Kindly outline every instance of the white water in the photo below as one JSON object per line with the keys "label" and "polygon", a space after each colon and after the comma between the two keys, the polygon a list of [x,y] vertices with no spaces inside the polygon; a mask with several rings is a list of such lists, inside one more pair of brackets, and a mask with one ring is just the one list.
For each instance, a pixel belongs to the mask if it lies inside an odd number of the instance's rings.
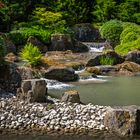
{"label": "white water", "polygon": [[99,48],[91,47],[90,48],[90,52],[98,52],[99,53],[103,52],[104,47]]}
{"label": "white water", "polygon": [[105,43],[98,43],[92,42],[94,43],[90,42],[83,42],[84,45],[88,46],[90,52],[99,53],[103,52],[103,50],[107,44]]}
{"label": "white water", "polygon": [[79,82],[89,82],[102,83],[107,82],[109,80],[101,79],[101,78],[97,76],[97,78],[95,78],[91,76],[90,76],[85,79],[80,79]]}
{"label": "white water", "polygon": [[50,89],[65,89],[70,87],[74,87],[73,86],[72,84],[68,84],[60,82],[56,80],[51,80],[43,78],[40,78],[44,80],[45,80],[47,84],[47,88]]}
{"label": "white water", "polygon": [[84,69],[76,71],[74,72],[77,74],[81,73],[85,71],[85,67]]}

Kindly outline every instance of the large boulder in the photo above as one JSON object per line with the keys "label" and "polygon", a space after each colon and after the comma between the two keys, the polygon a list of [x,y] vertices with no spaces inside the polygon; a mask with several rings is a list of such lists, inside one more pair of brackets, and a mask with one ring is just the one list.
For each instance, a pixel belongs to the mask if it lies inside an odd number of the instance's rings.
{"label": "large boulder", "polygon": [[106,65],[102,65],[100,66],[88,67],[87,66],[86,71],[91,73],[104,75],[109,74],[110,75],[111,74],[115,74],[120,70],[115,66]]}
{"label": "large boulder", "polygon": [[100,36],[99,33],[100,32],[91,25],[93,24],[87,23],[84,23],[80,24],[75,25],[75,27],[73,29],[75,34],[75,38],[80,41],[85,42],[91,42],[99,40]]}
{"label": "large boulder", "polygon": [[61,101],[64,102],[69,102],[76,103],[80,103],[80,97],[78,91],[74,90],[69,90],[71,91],[66,91],[62,96]]}
{"label": "large boulder", "polygon": [[16,93],[17,88],[20,87],[21,81],[21,77],[19,71],[17,67],[14,63],[10,63],[6,62],[2,64],[0,64],[0,88],[6,91],[7,92]]}
{"label": "large boulder", "polygon": [[140,51],[136,50],[134,51],[132,51],[128,53],[125,59],[126,61],[130,61],[140,64]]}
{"label": "large boulder", "polygon": [[83,43],[78,41],[74,41],[74,50],[73,51],[77,53],[88,52],[89,51],[89,47],[84,44]]}
{"label": "large boulder", "polygon": [[74,73],[76,72],[71,68],[59,67],[50,67],[45,74],[45,78],[50,79],[57,80],[63,82],[74,81],[78,80],[78,75]]}
{"label": "large boulder", "polygon": [[88,67],[102,65],[106,65],[101,63],[104,63],[102,62],[101,62],[103,58],[104,59],[108,59],[109,62],[109,59],[112,60],[112,65],[114,65],[119,64],[124,62],[124,58],[119,55],[115,52],[111,50],[112,51],[103,52],[105,53],[96,56],[92,59],[89,60],[86,65]]}
{"label": "large boulder", "polygon": [[112,108],[108,108],[108,110],[104,118],[104,123],[105,127],[107,127],[112,133],[112,131],[118,134],[118,135],[125,136],[132,135],[130,136],[135,135],[139,135],[140,133],[140,107],[134,106],[129,106],[127,107],[120,107]]}
{"label": "large boulder", "polygon": [[20,87],[17,91],[17,94],[18,98],[22,99],[20,100],[25,100],[27,102],[45,102],[46,100],[47,93],[47,89],[45,80],[37,79],[30,79],[28,80],[23,80],[22,84],[21,85],[21,89]]}
{"label": "large boulder", "polygon": [[27,41],[27,43],[29,43],[33,44],[33,45],[38,47],[40,50],[40,51],[44,53],[48,51],[48,47],[40,41],[35,37],[34,36],[30,36]]}
{"label": "large boulder", "polygon": [[74,50],[74,47],[73,42],[70,36],[71,35],[65,34],[53,34],[51,37],[51,44],[49,48],[50,51],[63,51],[70,50]]}
{"label": "large boulder", "polygon": [[119,64],[117,65],[118,71],[119,69],[118,74],[121,75],[128,75],[129,76],[134,75],[138,73],[140,73],[140,65],[136,63],[127,61],[123,62],[125,63]]}

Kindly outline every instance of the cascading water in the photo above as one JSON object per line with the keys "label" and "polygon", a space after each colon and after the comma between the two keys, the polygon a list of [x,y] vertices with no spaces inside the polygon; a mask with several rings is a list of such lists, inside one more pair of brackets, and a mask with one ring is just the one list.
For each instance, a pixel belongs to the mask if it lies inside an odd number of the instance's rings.
{"label": "cascading water", "polygon": [[103,43],[89,42],[81,42],[85,45],[88,46],[88,47],[90,51],[91,52],[95,52],[99,53],[103,52],[103,50],[106,46],[110,46],[109,45],[108,43]]}

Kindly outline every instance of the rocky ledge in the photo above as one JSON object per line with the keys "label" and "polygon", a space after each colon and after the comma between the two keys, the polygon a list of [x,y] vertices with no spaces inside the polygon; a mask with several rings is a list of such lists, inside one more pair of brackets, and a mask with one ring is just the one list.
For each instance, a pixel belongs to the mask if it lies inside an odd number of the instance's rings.
{"label": "rocky ledge", "polygon": [[81,133],[84,134],[88,132],[99,130],[99,131],[106,130],[106,128],[104,125],[104,117],[106,113],[106,111],[108,107],[106,106],[101,106],[89,104],[85,105],[76,103],[72,103],[68,102],[69,103],[60,102],[60,101],[56,99],[48,98],[51,103],[27,103],[23,101],[19,100],[15,97],[11,97],[13,98],[1,98],[0,101],[0,133],[3,134],[11,133],[13,134],[17,133],[18,134],[30,134],[31,132],[35,133],[36,132],[47,134],[56,132],[59,134],[63,134],[68,133],[77,134]]}

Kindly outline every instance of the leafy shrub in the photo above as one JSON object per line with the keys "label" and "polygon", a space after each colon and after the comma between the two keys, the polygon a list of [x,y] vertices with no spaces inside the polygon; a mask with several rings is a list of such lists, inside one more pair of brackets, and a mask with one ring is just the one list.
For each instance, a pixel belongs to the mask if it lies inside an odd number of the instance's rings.
{"label": "leafy shrub", "polygon": [[133,32],[137,34],[140,34],[140,26],[136,24],[128,24],[130,23],[124,25],[124,29],[121,34],[120,37],[121,42],[122,41],[128,33]]}
{"label": "leafy shrub", "polygon": [[116,46],[115,48],[116,52],[121,54],[124,55],[128,53],[130,51],[136,49],[140,49],[140,43],[139,45],[140,41],[140,26],[136,24],[130,23],[124,23],[124,29],[120,36],[120,41],[121,41],[120,45]]}
{"label": "leafy shrub", "polygon": [[4,39],[0,36],[0,62],[4,60],[3,59],[5,55],[4,43]]}
{"label": "leafy shrub", "polygon": [[115,61],[115,58],[111,58],[106,56],[102,56],[101,58],[100,56],[100,64],[103,65],[113,65]]}
{"label": "leafy shrub", "polygon": [[37,24],[48,30],[49,30],[54,33],[67,33],[69,32],[69,28],[67,27],[66,26],[66,22],[63,18],[63,16],[61,12],[55,12],[47,11],[46,8],[36,8],[33,12],[33,17],[32,17]]}
{"label": "leafy shrub", "polygon": [[137,40],[140,36],[140,34],[139,34],[135,32],[128,32],[126,36],[121,40],[121,44],[123,44]]}
{"label": "leafy shrub", "polygon": [[23,32],[19,30],[14,30],[16,31],[12,31],[6,35],[12,40],[12,42],[16,45],[21,45],[26,43],[27,37],[26,39]]}
{"label": "leafy shrub", "polygon": [[115,47],[115,51],[120,54],[125,55],[130,51],[132,50],[139,49],[140,49],[140,36],[137,40],[130,42],[128,42],[124,44],[119,45]]}
{"label": "leafy shrub", "polygon": [[41,58],[42,56],[38,48],[30,43],[31,44],[26,44],[24,48],[20,54],[21,58],[25,60],[28,60],[28,64],[30,64],[32,66],[36,66],[40,64],[41,62]]}
{"label": "leafy shrub", "polygon": [[120,39],[120,35],[123,29],[122,22],[121,22],[117,20],[111,20],[109,21],[104,24],[103,25],[100,29],[100,33],[102,37],[102,38],[107,39],[110,43],[111,41],[111,44],[115,46],[115,45],[119,43]]}
{"label": "leafy shrub", "polygon": [[51,42],[50,41],[50,40],[52,32],[48,30],[43,29],[38,26],[32,26],[34,27],[26,28],[28,27],[23,28],[19,28],[21,29],[14,31],[10,31],[12,32],[8,33],[9,38],[16,44],[14,45],[19,45],[26,44],[27,39],[31,36],[33,36],[37,38],[41,41],[46,44]]}

